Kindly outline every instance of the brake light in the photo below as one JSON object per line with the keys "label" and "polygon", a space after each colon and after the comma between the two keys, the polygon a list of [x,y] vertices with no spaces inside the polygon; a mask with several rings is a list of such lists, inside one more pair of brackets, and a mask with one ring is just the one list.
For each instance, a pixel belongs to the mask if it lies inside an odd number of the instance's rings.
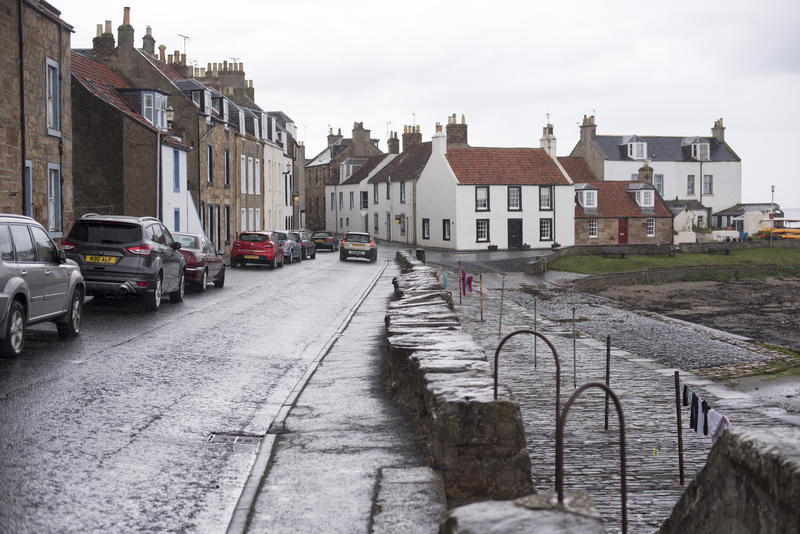
{"label": "brake light", "polygon": [[148,286],[148,282],[144,281],[138,281],[136,282],[137,286],[142,287],[146,287]]}
{"label": "brake light", "polygon": [[343,246],[345,245],[345,240],[344,238],[342,239],[340,244]]}
{"label": "brake light", "polygon": [[327,242],[331,242],[332,240],[332,238],[331,237],[327,237],[326,240]]}
{"label": "brake light", "polygon": [[61,242],[61,249],[66,251],[74,249],[77,245],[73,243],[64,240],[64,241]]}
{"label": "brake light", "polygon": [[375,246],[373,241],[371,239],[370,242],[370,247],[374,248],[374,246]]}
{"label": "brake light", "polygon": [[132,247],[125,248],[129,253],[137,255],[149,255],[154,248],[154,245],[141,245]]}
{"label": "brake light", "polygon": [[193,267],[197,265],[197,259],[196,255],[192,254],[188,254],[186,255],[187,259],[187,266],[189,266]]}

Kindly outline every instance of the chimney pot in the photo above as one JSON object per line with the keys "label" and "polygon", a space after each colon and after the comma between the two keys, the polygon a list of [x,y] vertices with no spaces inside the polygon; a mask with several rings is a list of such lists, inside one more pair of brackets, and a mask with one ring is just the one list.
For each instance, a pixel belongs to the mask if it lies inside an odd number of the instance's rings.
{"label": "chimney pot", "polygon": [[466,124],[465,120],[465,116],[463,113],[461,117],[461,122],[462,124]]}
{"label": "chimney pot", "polygon": [[441,123],[437,122],[436,123],[435,128],[435,132],[437,133],[441,133],[442,131],[442,127]]}
{"label": "chimney pot", "polygon": [[180,57],[180,63],[184,65],[186,64],[186,54],[181,54]]}
{"label": "chimney pot", "polygon": [[228,71],[228,63],[227,61],[223,61],[223,71]]}
{"label": "chimney pot", "polygon": [[106,33],[111,34],[112,32],[111,26],[112,22],[111,20],[105,20],[104,33]]}
{"label": "chimney pot", "polygon": [[148,36],[152,36],[152,29],[150,25],[146,26],[146,35]]}
{"label": "chimney pot", "polygon": [[243,62],[239,62],[238,67],[239,71],[244,71],[243,64]]}
{"label": "chimney pot", "polygon": [[96,27],[96,37],[100,37],[102,34],[102,24],[97,24]]}
{"label": "chimney pot", "polygon": [[203,78],[207,77],[206,76],[206,69],[204,68],[200,68],[200,76]]}
{"label": "chimney pot", "polygon": [[123,25],[130,25],[130,7],[124,7],[124,10]]}
{"label": "chimney pot", "polygon": [[159,45],[159,58],[161,62],[165,62],[166,58],[165,57],[165,51],[166,47],[163,43],[162,45]]}
{"label": "chimney pot", "polygon": [[175,58],[171,55],[169,56],[168,57],[168,64],[172,65],[173,63],[173,59]]}

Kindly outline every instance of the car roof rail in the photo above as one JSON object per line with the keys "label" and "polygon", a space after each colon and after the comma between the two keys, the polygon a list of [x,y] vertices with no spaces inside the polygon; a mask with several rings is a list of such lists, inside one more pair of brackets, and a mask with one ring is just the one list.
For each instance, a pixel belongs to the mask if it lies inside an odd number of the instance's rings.
{"label": "car roof rail", "polygon": [[97,213],[95,213],[91,212],[93,213],[87,213],[81,216],[81,219],[86,218],[97,217],[101,216]]}
{"label": "car roof rail", "polygon": [[28,221],[32,221],[37,222],[32,217],[24,215],[16,214],[0,214],[0,216],[5,217],[24,220]]}

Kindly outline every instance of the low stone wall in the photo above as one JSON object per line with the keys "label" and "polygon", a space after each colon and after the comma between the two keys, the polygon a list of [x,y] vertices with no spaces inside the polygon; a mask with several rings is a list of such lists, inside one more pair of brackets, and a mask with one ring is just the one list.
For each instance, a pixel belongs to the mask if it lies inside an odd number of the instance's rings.
{"label": "low stone wall", "polygon": [[396,300],[390,303],[386,318],[388,341],[388,389],[391,396],[415,416],[425,436],[434,467],[442,472],[449,504],[485,499],[506,499],[534,493],[523,425],[518,404],[510,398],[510,392],[505,388],[498,389],[498,400],[493,397],[493,379],[486,356],[469,335],[463,331],[459,321],[448,302],[449,296],[431,268],[425,266],[406,252],[398,252],[397,259],[404,272],[394,280]]}
{"label": "low stone wall", "polygon": [[659,534],[675,534],[689,532],[700,532],[710,534],[738,532],[800,533],[800,427],[780,427],[752,429],[737,426],[726,431],[713,447],[705,467],[689,486],[674,508],[671,516],[661,527]]}
{"label": "low stone wall", "polygon": [[627,285],[647,283],[658,283],[682,281],[695,275],[699,277],[703,272],[723,270],[728,273],[756,273],[768,275],[786,275],[787,271],[800,276],[800,267],[762,266],[718,266],[712,267],[682,268],[634,271],[587,276],[575,281],[573,287],[581,291],[597,291],[620,285]]}

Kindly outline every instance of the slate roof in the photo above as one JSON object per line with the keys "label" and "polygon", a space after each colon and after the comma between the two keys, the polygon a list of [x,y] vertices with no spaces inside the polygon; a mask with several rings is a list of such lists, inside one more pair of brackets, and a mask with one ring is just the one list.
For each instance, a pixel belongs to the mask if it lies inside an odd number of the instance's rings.
{"label": "slate roof", "polygon": [[687,209],[691,211],[698,211],[708,209],[699,200],[693,199],[685,199],[683,200],[677,199],[673,200],[669,200],[665,201],[665,205],[674,213],[678,213]]}
{"label": "slate roof", "polygon": [[415,144],[408,148],[400,154],[371,178],[369,179],[368,183],[377,183],[386,182],[390,179],[393,181],[400,181],[416,179],[424,168],[431,154],[431,150],[432,146],[431,142],[424,142]]}
{"label": "slate roof", "polygon": [[629,191],[630,182],[622,181],[599,181],[589,184],[597,188],[597,208],[585,210],[576,200],[575,207],[575,218],[609,218],[632,217],[672,217],[672,214],[665,204],[662,198],[656,193],[654,187],[648,186],[654,190],[654,208],[643,208],[638,205]]}
{"label": "slate roof", "polygon": [[[679,162],[697,162],[691,155],[691,146],[683,144],[685,137],[649,136],[625,136],[597,135],[595,141],[608,160],[615,161],[635,161],[628,157],[626,145],[621,145],[623,139],[635,138],[647,143],[647,159],[654,162],[664,161]],[[712,137],[699,137],[701,141],[710,143],[710,161],[721,162],[738,162],[742,160],[730,148],[726,143],[722,143]]]}
{"label": "slate roof", "polygon": [[367,178],[372,171],[374,169],[386,158],[391,154],[381,154],[367,158],[365,163],[358,171],[354,173],[346,180],[341,185],[351,185],[360,183],[363,179]]}
{"label": "slate roof", "polygon": [[156,131],[155,127],[125,101],[117,90],[122,89],[132,89],[130,85],[119,75],[103,64],[88,58],[75,51],[71,51],[71,75],[88,91],[128,116],[151,130]]}
{"label": "slate roof", "polygon": [[140,53],[166,77],[170,80],[174,82],[177,80],[182,80],[186,78],[182,73],[171,64],[163,62],[151,55],[146,53],[138,49],[136,50]]}
{"label": "slate roof", "polygon": [[279,128],[285,129],[286,123],[289,122],[295,122],[284,113],[285,112],[280,111],[268,111],[268,116],[276,119],[276,123],[281,127]]}
{"label": "slate roof", "polygon": [[459,183],[469,185],[567,185],[571,183],[555,162],[543,149],[523,148],[503,148],[469,147],[467,148],[447,148],[446,157]]}
{"label": "slate roof", "polygon": [[744,213],[757,211],[762,212],[768,212],[774,207],[776,212],[780,211],[780,208],[778,204],[764,203],[740,203],[733,206],[717,212],[712,215],[729,216],[727,215],[736,216],[744,215]]}
{"label": "slate roof", "polygon": [[592,182],[597,181],[597,177],[593,174],[588,165],[583,157],[573,156],[563,156],[557,158],[559,162],[573,181],[574,183],[583,182]]}

